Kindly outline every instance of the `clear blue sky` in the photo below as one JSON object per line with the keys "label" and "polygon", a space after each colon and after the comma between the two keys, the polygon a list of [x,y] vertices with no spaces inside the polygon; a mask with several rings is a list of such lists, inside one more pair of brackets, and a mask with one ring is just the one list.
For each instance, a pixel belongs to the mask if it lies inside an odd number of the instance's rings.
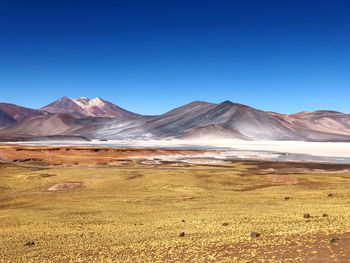
{"label": "clear blue sky", "polygon": [[0,101],[10,102],[34,108],[42,106],[62,96],[77,97],[101,97],[129,110],[145,114],[157,114],[194,100],[217,102],[229,100],[246,104],[262,109],[290,113],[303,110],[332,109],[350,113],[350,1],[331,0],[327,1],[289,0],[267,1],[257,0],[202,0],[116,1],[53,0],[31,1],[1,0],[0,5]]}

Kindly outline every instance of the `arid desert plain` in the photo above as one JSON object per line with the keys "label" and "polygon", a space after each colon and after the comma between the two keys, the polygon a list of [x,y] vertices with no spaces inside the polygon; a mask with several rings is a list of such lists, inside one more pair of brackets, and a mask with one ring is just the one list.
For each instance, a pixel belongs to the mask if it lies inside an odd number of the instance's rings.
{"label": "arid desert plain", "polygon": [[[87,146],[0,145],[0,262],[326,262],[350,262],[350,163],[345,159],[329,162],[315,160],[311,162],[265,159],[259,159],[212,158],[223,155],[224,150],[157,148],[144,148]],[[339,156],[345,158],[346,153]]]}

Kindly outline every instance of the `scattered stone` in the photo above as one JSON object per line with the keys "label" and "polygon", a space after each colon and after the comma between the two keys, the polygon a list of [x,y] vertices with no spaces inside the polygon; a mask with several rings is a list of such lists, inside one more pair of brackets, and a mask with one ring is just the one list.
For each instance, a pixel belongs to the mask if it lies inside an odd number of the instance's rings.
{"label": "scattered stone", "polygon": [[27,241],[25,244],[25,246],[31,246],[35,245],[35,242],[33,241]]}
{"label": "scattered stone", "polygon": [[340,238],[336,237],[332,237],[330,241],[330,243],[337,243],[335,242],[339,241]]}
{"label": "scattered stone", "polygon": [[42,174],[40,174],[40,176],[46,178],[46,177],[50,177],[57,176],[56,174],[46,173]]}
{"label": "scattered stone", "polygon": [[250,238],[256,238],[260,237],[260,233],[255,232],[251,232],[250,236],[252,237]]}
{"label": "scattered stone", "polygon": [[284,197],[284,200],[290,200],[290,197]]}
{"label": "scattered stone", "polygon": [[321,216],[324,217],[328,217],[328,214],[325,213]]}
{"label": "scattered stone", "polygon": [[182,222],[185,222],[184,218],[183,220],[182,218]]}
{"label": "scattered stone", "polygon": [[334,194],[330,193],[326,196],[329,197],[333,197],[333,195]]}
{"label": "scattered stone", "polygon": [[76,189],[81,187],[82,185],[82,183],[80,182],[65,182],[63,183],[59,183],[52,186],[47,189],[50,191],[66,191]]}
{"label": "scattered stone", "polygon": [[311,215],[308,213],[304,213],[303,217],[306,218],[311,218]]}
{"label": "scattered stone", "polygon": [[179,237],[184,237],[185,236],[185,232],[180,232]]}
{"label": "scattered stone", "polygon": [[141,174],[134,174],[129,176],[128,177],[127,179],[129,180],[136,179],[143,177],[143,175]]}
{"label": "scattered stone", "polygon": [[221,225],[226,226],[230,225],[229,224],[228,222],[225,222]]}

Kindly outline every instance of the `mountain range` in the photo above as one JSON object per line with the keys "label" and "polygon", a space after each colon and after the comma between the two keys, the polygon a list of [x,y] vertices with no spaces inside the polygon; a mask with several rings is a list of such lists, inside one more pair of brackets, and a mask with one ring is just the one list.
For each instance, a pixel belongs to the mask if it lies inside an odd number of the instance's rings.
{"label": "mountain range", "polygon": [[242,104],[225,101],[220,104],[197,101],[182,106],[160,115],[152,116],[146,116],[128,111],[100,98],[90,99],[83,97],[76,99],[63,97],[39,109],[31,109],[7,103],[0,103],[0,140],[7,141],[45,139],[98,139],[102,140],[119,139],[157,139],[172,138],[195,139],[228,138],[246,140],[292,140],[315,141],[350,141],[350,114],[333,111],[302,112],[293,114],[284,114],[259,110]]}

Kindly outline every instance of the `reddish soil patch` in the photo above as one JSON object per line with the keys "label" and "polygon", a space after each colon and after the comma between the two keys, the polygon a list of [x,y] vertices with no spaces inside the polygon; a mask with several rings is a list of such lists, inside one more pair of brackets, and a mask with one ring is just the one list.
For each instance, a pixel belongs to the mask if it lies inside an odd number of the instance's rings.
{"label": "reddish soil patch", "polygon": [[303,235],[279,237],[275,236],[261,236],[256,239],[242,243],[226,244],[210,244],[205,250],[217,255],[216,260],[219,262],[227,261],[227,258],[236,258],[231,262],[271,262],[272,257],[275,262],[295,262],[324,263],[337,262],[346,263],[350,262],[350,233],[343,233],[345,234],[333,235]]}
{"label": "reddish soil patch", "polygon": [[160,149],[158,148],[107,148],[85,147],[69,147],[31,146],[10,146],[0,145],[0,158],[8,162],[14,162],[27,165],[54,166],[77,166],[81,165],[90,166],[113,165],[127,165],[132,163],[131,157],[143,157],[161,155],[188,155],[202,153],[206,151],[194,150]]}
{"label": "reddish soil patch", "polygon": [[277,175],[273,174],[271,175],[267,175],[266,178],[270,181],[274,183],[278,183],[287,184],[293,185],[298,183],[298,179],[294,177],[287,175]]}
{"label": "reddish soil patch", "polygon": [[56,184],[48,188],[49,191],[64,191],[76,189],[81,187],[82,185],[82,183],[80,182],[66,182],[62,183]]}

